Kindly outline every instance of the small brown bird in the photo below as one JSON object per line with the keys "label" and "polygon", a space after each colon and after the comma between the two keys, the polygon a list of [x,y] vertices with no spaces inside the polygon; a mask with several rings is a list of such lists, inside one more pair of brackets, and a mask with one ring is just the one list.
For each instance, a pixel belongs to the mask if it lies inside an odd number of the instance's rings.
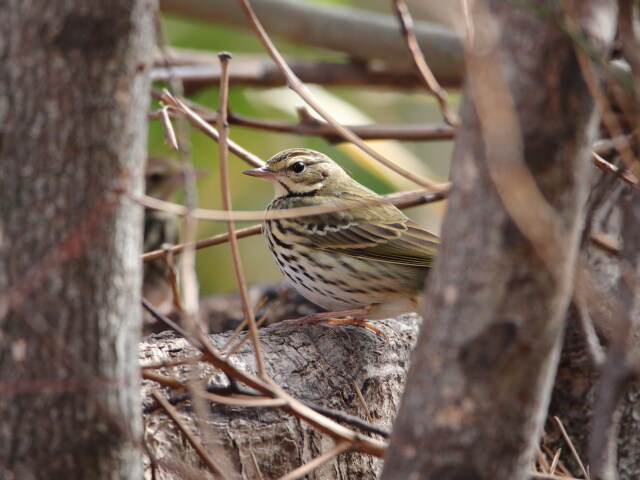
{"label": "small brown bird", "polygon": [[[146,195],[163,200],[170,200],[184,179],[181,166],[177,160],[166,157],[152,157],[148,159],[145,175],[145,189]],[[160,249],[166,244],[178,244],[180,236],[180,228],[179,221],[176,215],[152,209],[146,208],[144,218],[144,240],[143,251],[147,252]],[[143,283],[143,296],[154,306],[159,307],[171,297],[171,289],[166,277],[166,260],[158,259],[144,264]]]}
{"label": "small brown bird", "polygon": [[[364,322],[361,318],[376,319],[387,318],[418,309],[418,299],[429,269],[433,265],[439,243],[438,238],[411,220],[399,210],[372,191],[356,182],[338,165],[326,155],[309,149],[298,148],[283,151],[274,156],[262,167],[246,171],[245,174],[270,180],[275,188],[275,197],[267,208],[267,212],[300,207],[340,205],[346,202],[363,202],[350,209],[294,218],[265,220],[262,229],[268,245],[281,271],[300,293],[313,302],[329,311],[297,319],[294,323],[317,322],[331,317],[333,324],[356,323],[381,333]],[[335,321],[335,316],[349,318]]]}

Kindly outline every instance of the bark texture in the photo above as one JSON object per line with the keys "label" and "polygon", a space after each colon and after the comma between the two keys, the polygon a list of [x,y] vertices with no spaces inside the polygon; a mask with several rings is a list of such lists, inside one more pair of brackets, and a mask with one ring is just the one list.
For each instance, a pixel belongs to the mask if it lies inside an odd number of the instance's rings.
{"label": "bark texture", "polygon": [[[337,331],[320,325],[300,327],[276,325],[260,330],[260,338],[269,375],[290,394],[299,399],[345,412],[367,420],[364,408],[358,399],[354,383],[358,385],[372,416],[372,423],[389,431],[396,413],[408,366],[407,360],[418,333],[419,318],[416,314],[374,323],[388,336],[389,341],[361,328],[342,327]],[[264,478],[277,478],[331,449],[334,444],[333,439],[278,409],[223,406],[213,403],[206,423],[213,434],[202,435],[205,443],[222,447],[239,477],[246,479],[260,478],[252,458],[253,453]],[[199,459],[193,449],[185,442],[173,423],[159,409],[145,414],[147,450],[157,466],[156,479],[176,479],[186,472],[198,472],[199,478],[206,478]],[[345,453],[314,470],[306,479],[376,479],[382,460],[356,453]],[[182,339],[165,333],[143,339],[141,350],[142,365],[194,356],[197,352]],[[160,370],[182,380],[195,379],[209,385],[227,386],[226,378],[202,362],[196,366],[181,366]],[[255,364],[250,342],[246,342],[232,359],[233,364],[255,372]],[[193,431],[201,431],[190,403],[180,403],[181,415]],[[143,384],[143,405],[148,406],[154,402],[148,393],[157,384],[146,380]],[[222,346],[230,336],[226,334],[209,335],[215,346]],[[151,467],[148,463],[146,477],[151,479]]]}
{"label": "bark texture", "polygon": [[[548,15],[561,17],[553,2],[533,1],[529,10],[506,2],[488,2],[488,8],[495,17],[495,40],[488,50],[476,49],[477,57],[469,57],[469,83],[462,109],[462,123],[454,152],[452,178],[454,186],[444,223],[439,263],[428,286],[424,326],[414,352],[406,389],[381,478],[466,479],[526,478],[545,416],[559,351],[565,312],[571,295],[571,277],[578,248],[588,187],[588,150],[596,132],[594,104],[582,77],[571,39],[560,30]],[[491,170],[516,168],[515,155],[521,155],[539,190],[565,233],[564,255],[556,258],[552,273],[528,238],[521,233],[498,193]],[[612,41],[615,9],[611,2],[580,2],[580,14],[600,48]],[[507,113],[499,108],[511,102],[521,136],[512,163],[504,146],[514,143],[512,125],[499,124]],[[488,114],[487,98],[496,100],[496,110]],[[497,78],[502,82],[482,85]],[[497,57],[498,64],[486,64]],[[497,123],[490,122],[492,113]]]}
{"label": "bark texture", "polygon": [[[640,244],[638,237],[640,201],[638,190],[623,183],[616,176],[606,172],[599,172],[591,192],[583,240],[582,253],[597,278],[598,286],[606,298],[620,299],[621,281],[621,259],[618,255],[606,253],[594,246],[588,239],[591,232],[603,232],[615,239],[620,239],[626,252],[621,255],[629,262],[627,266],[637,269]],[[581,326],[585,312],[572,305],[568,313],[568,324],[548,415],[561,418],[580,456],[588,462],[594,461],[587,453],[590,438],[593,434],[592,428],[594,411],[602,381],[600,369],[595,363]],[[615,419],[613,432],[597,432],[598,436],[612,434],[616,441],[609,447],[609,476],[623,480],[632,480],[640,477],[640,385],[636,382],[626,386],[621,398],[620,405],[608,413]],[[606,325],[610,319],[603,317],[602,312],[590,312],[590,319],[598,330],[602,342],[606,345],[611,328]],[[550,422],[546,431],[545,442],[554,449],[564,447],[559,430]],[[635,330],[640,323],[636,299],[630,298],[627,304]],[[633,337],[635,345],[631,347],[631,352],[638,352],[638,337],[636,332]],[[610,158],[613,162],[621,166],[623,162],[620,158]]]}
{"label": "bark texture", "polygon": [[139,440],[141,431],[136,355],[140,321],[140,265],[142,210],[127,198],[127,192],[140,192],[146,139],[146,111],[152,39],[151,8],[144,0],[6,0],[0,1],[0,168],[0,417],[0,477],[19,479],[140,479],[142,468]]}

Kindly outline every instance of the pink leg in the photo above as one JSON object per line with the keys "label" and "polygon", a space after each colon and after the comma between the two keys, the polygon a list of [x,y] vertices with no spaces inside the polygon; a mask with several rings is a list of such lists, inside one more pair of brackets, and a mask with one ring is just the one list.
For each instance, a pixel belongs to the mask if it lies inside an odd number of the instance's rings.
{"label": "pink leg", "polygon": [[[378,335],[383,336],[387,338],[385,334],[377,328],[366,322],[366,320],[361,318],[354,318],[353,315],[367,315],[376,311],[379,305],[377,304],[372,304],[357,308],[339,311],[325,312],[320,312],[293,320],[287,320],[280,323],[292,325],[299,324],[321,323],[325,321],[330,325],[355,325],[363,327],[372,331]],[[337,317],[345,317],[343,318],[335,318]]]}

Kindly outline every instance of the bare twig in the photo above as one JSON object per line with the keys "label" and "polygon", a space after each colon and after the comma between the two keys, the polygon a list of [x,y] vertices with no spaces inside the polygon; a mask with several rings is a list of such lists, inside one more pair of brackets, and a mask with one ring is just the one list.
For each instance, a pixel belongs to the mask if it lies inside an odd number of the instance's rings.
{"label": "bare twig", "polygon": [[356,381],[354,379],[353,383],[357,396],[365,412],[367,419],[370,423],[373,423],[373,420],[367,404],[361,391]]}
{"label": "bare twig", "polygon": [[169,147],[179,152],[179,148],[176,136],[175,131],[171,122],[167,107],[162,107],[159,112],[159,116],[163,127],[163,129],[165,140]]}
{"label": "bare twig", "polygon": [[[197,219],[223,221],[231,220],[240,221],[271,220],[317,215],[325,213],[349,210],[355,208],[374,205],[386,202],[385,197],[381,197],[364,200],[342,201],[335,205],[323,205],[291,208],[274,211],[230,211],[196,208],[191,213]],[[405,208],[444,199],[450,190],[450,183],[444,183],[434,187],[432,192],[406,192],[390,195],[390,197],[402,198],[403,202],[410,203],[410,205],[401,207]],[[187,215],[185,206],[143,195],[136,195],[130,194],[131,198],[146,207],[179,215]],[[411,200],[407,200],[410,196]]]}
{"label": "bare twig", "polygon": [[264,477],[261,470],[256,458],[252,450],[250,450],[250,452],[254,466],[258,475],[259,480],[264,480]]}
{"label": "bare twig", "polygon": [[582,461],[566,430],[563,425],[561,420],[556,416],[553,417],[561,431],[562,435],[569,447],[576,462],[577,463],[586,479],[590,479],[589,474]]}
{"label": "bare twig", "polygon": [[538,472],[532,472],[529,474],[531,479],[537,479],[560,480],[582,480],[572,476],[560,475],[550,473]]}
{"label": "bare twig", "polygon": [[393,0],[394,10],[399,21],[406,44],[417,68],[420,73],[427,88],[437,99],[443,117],[448,124],[452,126],[458,126],[459,120],[457,116],[450,107],[446,99],[446,92],[439,84],[428,65],[419,45],[415,34],[413,20],[410,14],[407,6],[404,0]]}
{"label": "bare twig", "polygon": [[558,466],[559,461],[562,450],[562,449],[559,448],[553,458],[552,463],[549,470],[549,473],[554,474]]}
{"label": "bare twig", "polygon": [[337,121],[320,103],[294,73],[269,38],[255,14],[248,0],[239,0],[251,25],[262,44],[286,77],[290,87],[294,91],[329,124],[335,128],[336,132],[346,140],[352,143],[376,160],[402,176],[431,192],[435,184],[397,165],[384,157],[364,142],[356,135]]}
{"label": "bare twig", "polygon": [[[630,170],[635,171],[638,161],[635,157],[632,147],[608,101],[606,95],[601,87],[594,69],[594,65],[587,51],[581,46],[584,42],[574,41],[574,48],[584,80],[596,104],[602,112],[602,122],[611,136],[611,140],[622,157],[626,165]],[[575,6],[565,0],[562,4],[566,14],[566,25],[568,32],[576,38],[584,39],[578,22],[576,17]]]}
{"label": "bare twig", "polygon": [[317,468],[334,457],[352,448],[350,442],[340,442],[332,449],[309,462],[281,477],[279,480],[294,480],[299,478]]}
{"label": "bare twig", "polygon": [[[231,58],[230,54],[224,52],[219,55],[222,71],[220,89],[220,100],[218,110],[218,120],[217,124],[219,135],[218,147],[222,197],[223,208],[228,211],[232,211],[232,204],[227,165],[227,149],[228,127],[226,117],[228,102],[228,63]],[[267,377],[256,325],[252,307],[250,303],[243,271],[233,220],[227,220],[227,225],[235,275],[237,282],[245,318],[249,326],[250,335],[253,345],[259,375],[263,378]]]}
{"label": "bare twig", "polygon": [[[208,136],[218,142],[219,140],[219,134],[217,130],[205,122],[196,120],[190,115],[191,111],[181,102],[176,99],[170,92],[163,90],[159,99],[173,107],[184,111],[188,120],[195,126]],[[228,147],[230,151],[250,165],[256,167],[260,167],[264,165],[264,162],[258,157],[232,141],[228,140]]]}
{"label": "bare twig", "polygon": [[180,417],[178,413],[156,389],[151,390],[151,394],[154,398],[180,430],[186,439],[196,451],[202,460],[214,474],[218,475],[222,478],[225,479],[229,478],[212,457],[208,453],[201,443]]}
{"label": "bare twig", "polygon": [[[261,327],[267,319],[270,312],[280,304],[277,300],[261,317],[256,323],[256,327]],[[237,328],[224,346],[222,350],[223,352],[226,351],[235,334],[237,336],[239,329],[243,329],[246,324],[246,318]],[[240,341],[231,348],[226,355],[228,357],[234,354],[246,340],[249,336],[244,336]]]}
{"label": "bare twig", "polygon": [[[454,136],[454,131],[452,127],[444,125],[425,124],[421,125],[393,125],[377,124],[375,125],[351,125],[346,127],[364,140],[390,139],[416,141],[443,140],[451,140]],[[330,142],[342,142],[343,138],[339,136],[331,125],[313,118],[296,123],[252,118],[229,112],[227,119],[231,125],[267,131],[287,133],[302,135],[314,135],[319,136]],[[196,111],[206,122],[213,123],[217,121],[215,113],[191,101],[184,100],[185,104]],[[150,114],[150,118],[161,118],[162,110],[158,112]],[[179,112],[174,111],[169,113],[177,117]]]}
{"label": "bare twig", "polygon": [[[169,247],[167,250],[157,250],[146,253],[141,256],[143,262],[148,262],[156,259],[165,257],[169,250],[173,255],[182,253],[187,244],[180,244]],[[200,249],[228,242],[229,240],[229,233],[224,233],[194,242],[191,246],[195,249]],[[256,225],[242,229],[236,230],[235,232],[236,238],[243,238],[255,235],[261,233],[261,225]]]}
{"label": "bare twig", "polygon": [[637,188],[640,182],[636,176],[632,172],[625,168],[620,168],[613,164],[609,162],[601,156],[595,152],[592,152],[592,156],[595,166],[604,171],[612,173],[619,177],[623,181],[628,184]]}
{"label": "bare twig", "polygon": [[[443,187],[442,191],[435,193],[427,193],[423,190],[418,190],[388,194],[383,196],[389,202],[401,209],[409,208],[446,199],[448,195],[448,190]],[[142,260],[146,262],[165,257],[169,251],[174,254],[179,254],[185,249],[185,244],[180,244],[172,246],[165,250],[157,250],[146,253],[142,255]],[[199,249],[217,245],[227,242],[229,238],[228,232],[197,241],[193,245],[195,249]],[[236,238],[244,238],[261,233],[261,225],[254,225],[254,226],[236,230]],[[291,212],[292,215],[301,215],[297,212]],[[180,212],[173,209],[172,212],[180,214]],[[219,219],[225,221],[228,217]],[[255,212],[258,216],[261,212]],[[244,213],[255,213],[253,212],[241,212]],[[210,210],[204,210],[206,213]]]}
{"label": "bare twig", "polygon": [[611,255],[620,256],[621,248],[619,241],[601,232],[593,231],[590,234],[590,240],[593,245],[603,251]]}
{"label": "bare twig", "polygon": [[[422,78],[412,72],[402,72],[392,68],[374,69],[367,64],[311,60],[304,58],[288,58],[287,63],[302,81],[324,86],[360,87],[377,88],[391,88],[413,90],[423,87]],[[172,73],[183,81],[186,93],[193,93],[219,83],[220,73],[217,57],[207,52],[201,51],[194,52],[181,49],[174,49],[174,60],[178,65],[172,67]],[[269,58],[261,56],[240,54],[234,56],[234,61],[230,69],[230,85],[235,86],[278,87],[287,85],[286,79]],[[168,81],[169,73],[162,63],[151,70],[151,78],[153,82]],[[460,84],[449,85],[455,87]]]}
{"label": "bare twig", "polygon": [[[163,108],[163,123],[165,139],[171,147],[178,151],[184,179],[184,197],[186,212],[183,228],[183,237],[187,245],[194,243],[197,233],[197,219],[190,214],[197,204],[196,176],[194,168],[190,161],[190,147],[187,122],[182,119],[178,119],[177,126],[177,135],[171,122],[170,122],[167,108]],[[179,270],[179,274],[182,281],[182,297],[178,292],[176,283],[172,283],[173,297],[174,303],[185,321],[191,324],[197,324],[199,303],[198,298],[198,287],[197,276],[195,272],[195,250],[188,247],[183,251],[183,255]],[[181,80],[173,74],[171,54],[168,48],[168,43],[157,12],[154,17],[156,35],[164,63],[168,73],[169,87],[173,94],[181,96],[183,92],[183,86]]]}
{"label": "bare twig", "polygon": [[[315,404],[304,400],[302,403],[316,412],[339,422],[345,423],[366,432],[379,435],[383,438],[387,439],[391,436],[389,432],[354,415],[341,411]],[[266,398],[254,392],[243,389],[239,386],[231,387],[220,387],[213,385],[208,385],[205,390],[209,393],[220,396],[229,397],[234,393],[248,397]],[[178,389],[186,389],[186,387],[173,378],[161,374],[157,377],[153,377],[154,373],[151,369],[156,368],[154,365],[144,367],[142,374],[144,378],[155,381],[170,388]],[[173,406],[189,399],[189,395],[183,394],[168,398],[168,400]],[[143,409],[143,413],[149,413],[157,409],[158,405],[151,405]],[[271,407],[278,407],[282,405],[274,403],[273,405],[261,405]],[[189,359],[194,361],[184,363],[198,363],[193,359]],[[200,356],[197,361],[204,361]]]}

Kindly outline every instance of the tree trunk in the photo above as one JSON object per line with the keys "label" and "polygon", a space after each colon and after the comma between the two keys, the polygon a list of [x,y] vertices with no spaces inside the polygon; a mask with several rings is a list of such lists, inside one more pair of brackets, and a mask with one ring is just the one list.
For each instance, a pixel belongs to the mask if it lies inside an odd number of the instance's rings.
{"label": "tree trunk", "polygon": [[[389,431],[396,413],[406,374],[408,357],[417,335],[420,318],[416,315],[374,322],[387,336],[388,340],[360,327],[341,327],[337,331],[320,325],[300,327],[276,325],[260,330],[260,339],[269,376],[296,398],[367,419],[365,408],[358,399],[357,387],[361,392],[375,425]],[[199,433],[204,444],[221,446],[233,468],[241,478],[249,480],[260,478],[256,464],[265,478],[275,479],[328,451],[334,444],[331,438],[283,411],[271,408],[230,407],[214,403],[210,407],[207,425],[210,432]],[[145,417],[147,451],[155,464],[157,480],[184,478],[186,472],[194,478],[208,478],[201,461],[173,424],[160,410],[148,408],[155,403],[149,389],[159,387],[155,382],[143,381],[143,404],[149,410]],[[308,479],[376,479],[381,467],[381,459],[357,453],[343,453],[308,474]],[[199,353],[184,340],[167,333],[143,339],[140,352],[143,366],[192,357]],[[210,386],[228,386],[227,379],[209,365],[200,362],[197,366],[182,365],[155,370],[185,382],[192,379]],[[255,360],[250,342],[246,342],[232,358],[233,364],[244,370],[255,372]],[[201,425],[191,403],[180,402],[180,416],[193,432],[200,432]],[[209,336],[218,349],[227,342],[230,333]],[[148,464],[146,477],[151,478],[152,466]]]}
{"label": "tree trunk", "polygon": [[[617,176],[607,172],[599,172],[591,192],[582,247],[583,256],[596,275],[598,286],[605,298],[620,299],[622,269],[626,260],[628,266],[637,270],[639,262],[640,200],[638,189],[625,184]],[[603,388],[601,370],[594,360],[592,351],[588,345],[582,325],[584,313],[573,304],[568,313],[567,329],[549,410],[549,416],[558,416],[562,421],[582,460],[591,463],[594,459],[587,455],[588,447],[593,428],[594,408],[597,404],[598,392]],[[640,402],[640,385],[636,380],[624,391],[617,409],[609,412],[618,427],[611,432],[595,432],[599,435],[611,434],[615,441],[611,443],[607,453],[610,475],[621,480],[633,480],[640,477],[640,418],[638,414]],[[588,240],[592,232],[599,232],[620,240],[625,249],[618,254],[605,252]],[[560,447],[566,450],[557,427],[550,422],[546,432],[545,441],[554,451]],[[602,312],[590,312],[601,339],[605,342],[611,327],[600,328],[608,319],[603,317]],[[624,307],[629,309],[632,321],[637,330],[640,320],[636,299]],[[614,163],[622,167],[621,158],[609,158]],[[638,350],[637,332],[634,337],[636,344],[630,351]]]}
{"label": "tree trunk", "polygon": [[[381,478],[469,479],[527,478],[545,415],[558,357],[565,312],[571,296],[572,280],[588,189],[588,153],[595,134],[595,109],[576,58],[574,42],[556,26],[563,16],[554,2],[532,1],[527,8],[493,0],[474,25],[474,41],[468,61],[469,79],[453,161],[452,179],[454,186],[444,222],[439,263],[428,285],[424,325],[414,352],[406,389]],[[615,13],[613,2],[578,2],[574,7],[597,48],[606,48],[612,42]],[[546,233],[547,242],[538,241]]]}
{"label": "tree trunk", "polygon": [[129,192],[140,192],[146,139],[146,108],[149,94],[148,73],[152,41],[151,7],[144,0],[115,0],[85,1],[7,0],[0,1],[0,185],[0,418],[0,477],[20,479],[130,479],[142,476],[140,435],[137,345],[140,328],[140,265],[142,209],[128,199]]}

